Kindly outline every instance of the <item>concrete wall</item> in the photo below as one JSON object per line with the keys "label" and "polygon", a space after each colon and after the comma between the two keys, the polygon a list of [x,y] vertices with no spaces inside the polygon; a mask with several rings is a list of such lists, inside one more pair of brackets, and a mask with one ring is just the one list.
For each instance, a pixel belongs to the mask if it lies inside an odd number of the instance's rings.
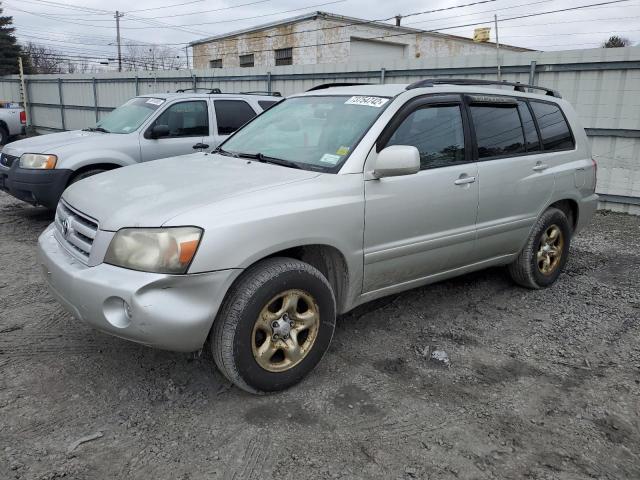
{"label": "concrete wall", "polygon": [[[193,46],[194,68],[209,68],[209,60],[223,59],[223,67],[239,67],[239,55],[254,52],[255,66],[275,66],[274,49],[293,47],[293,65],[306,65],[374,60],[376,57],[387,56],[387,49],[381,48],[378,52],[367,55],[352,55],[350,44],[352,38],[376,40],[381,43],[387,43],[404,46],[404,57],[396,57],[397,60],[487,53],[495,51],[495,45],[478,43],[466,39],[437,34],[408,33],[391,27],[384,27],[368,24],[343,26],[344,22],[332,19],[318,18],[266,29]],[[503,47],[506,52],[511,47]]]}
{"label": "concrete wall", "polygon": [[[41,132],[81,128],[92,125],[95,120],[136,94],[164,92],[191,87],[218,87],[224,92],[259,90],[279,91],[286,95],[303,91],[317,84],[334,82],[405,83],[428,77],[496,78],[496,53],[491,54],[448,57],[421,57],[417,59],[377,59],[368,61],[297,66],[265,67],[163,72],[113,73],[96,75],[32,76],[27,77],[27,91],[31,104],[29,109],[33,123]],[[557,90],[574,105],[590,138],[594,155],[599,164],[598,192],[607,196],[607,207],[640,213],[640,46],[626,48],[578,50],[574,51],[505,53],[502,58],[503,79],[547,86]],[[0,100],[19,101],[19,92],[17,76],[0,78]]]}

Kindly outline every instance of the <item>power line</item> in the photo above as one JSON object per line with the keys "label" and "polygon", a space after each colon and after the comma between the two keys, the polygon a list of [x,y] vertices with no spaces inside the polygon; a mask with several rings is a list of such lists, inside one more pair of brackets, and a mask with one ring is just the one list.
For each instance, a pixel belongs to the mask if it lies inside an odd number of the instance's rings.
{"label": "power line", "polygon": [[[185,16],[196,15],[233,9],[269,2],[274,0],[259,0],[256,1],[220,8],[208,10],[204,10],[185,13],[171,15],[172,18]],[[166,15],[154,17],[142,17],[146,19],[151,19],[166,18]],[[132,11],[128,11],[127,13],[137,12],[142,10],[134,10]],[[153,9],[146,9],[149,10],[155,10]],[[551,1],[553,0],[546,0]]]}

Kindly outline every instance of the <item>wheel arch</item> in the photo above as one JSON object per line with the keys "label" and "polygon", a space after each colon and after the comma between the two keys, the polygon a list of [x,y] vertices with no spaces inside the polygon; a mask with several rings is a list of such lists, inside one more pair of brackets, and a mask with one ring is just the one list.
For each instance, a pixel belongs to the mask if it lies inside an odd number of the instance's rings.
{"label": "wheel arch", "polygon": [[74,178],[83,173],[90,170],[100,169],[105,170],[112,170],[121,167],[121,165],[112,163],[98,163],[94,164],[88,164],[81,167],[74,171],[73,175],[71,175],[69,181],[69,185],[73,180]]}
{"label": "wheel arch", "polygon": [[579,214],[579,207],[577,202],[573,199],[566,198],[568,199],[564,199],[556,201],[550,205],[546,208],[556,208],[562,211],[567,216],[568,220],[573,232],[575,232],[578,222]]}

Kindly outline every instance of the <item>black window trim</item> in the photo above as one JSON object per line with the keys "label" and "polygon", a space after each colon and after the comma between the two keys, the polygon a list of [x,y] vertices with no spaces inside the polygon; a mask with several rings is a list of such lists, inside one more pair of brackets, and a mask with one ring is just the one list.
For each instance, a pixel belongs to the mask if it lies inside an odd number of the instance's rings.
{"label": "black window trim", "polygon": [[[570,123],[566,115],[561,106],[557,103],[550,101],[540,99],[536,99],[526,98],[526,101],[529,107],[530,112],[534,120],[538,134],[540,140],[541,152],[556,152],[575,151],[577,148],[577,143]],[[531,107],[531,102],[545,103],[557,107],[564,119],[569,131],[571,137],[572,143],[572,148],[555,149],[547,150],[544,148],[544,144],[541,132],[538,121],[532,106]]]}
{"label": "black window trim", "polygon": [[422,168],[419,171],[425,171],[462,165],[475,162],[472,157],[471,147],[472,145],[471,128],[469,113],[465,107],[462,95],[457,93],[443,93],[441,94],[435,94],[421,95],[410,99],[394,114],[376,140],[375,146],[377,154],[387,146],[388,141],[406,118],[414,112],[423,108],[429,108],[441,106],[459,106],[460,110],[463,128],[465,157],[463,161],[457,162],[447,165]]}
{"label": "black window trim", "polygon": [[143,135],[144,139],[151,139],[151,132],[157,121],[169,108],[182,103],[200,102],[205,104],[206,112],[206,117],[208,125],[208,132],[206,135],[200,134],[196,135],[170,136],[160,138],[156,140],[159,140],[181,138],[190,138],[211,136],[212,128],[212,124],[210,114],[209,101],[202,99],[183,99],[166,105],[164,109],[151,120]]}
{"label": "black window trim", "polygon": [[[532,119],[538,140],[539,149],[537,150],[528,151],[526,132],[524,132],[524,122],[521,115],[520,118],[524,134],[525,148],[527,154],[531,154],[540,153],[543,151],[543,147],[541,134],[533,110],[529,104],[528,99],[524,98],[519,100],[518,104],[523,103],[525,107],[528,111]],[[520,114],[520,110],[518,107],[518,113]]]}

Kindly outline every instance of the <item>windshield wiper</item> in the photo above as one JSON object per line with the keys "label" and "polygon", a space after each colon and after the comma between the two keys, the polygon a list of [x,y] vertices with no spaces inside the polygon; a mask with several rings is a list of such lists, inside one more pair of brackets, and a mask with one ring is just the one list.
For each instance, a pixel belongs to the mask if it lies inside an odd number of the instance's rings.
{"label": "windshield wiper", "polygon": [[286,167],[298,169],[303,169],[300,165],[294,162],[274,157],[268,156],[258,152],[254,154],[248,153],[238,153],[237,155],[242,158],[248,158],[257,160],[262,163],[269,163]]}
{"label": "windshield wiper", "polygon": [[84,129],[82,130],[84,131],[95,132],[108,133],[112,133],[102,127],[89,127]]}
{"label": "windshield wiper", "polygon": [[230,152],[225,150],[220,147],[216,147],[211,153],[215,153],[227,156],[230,156],[238,159],[239,155],[233,152]]}

